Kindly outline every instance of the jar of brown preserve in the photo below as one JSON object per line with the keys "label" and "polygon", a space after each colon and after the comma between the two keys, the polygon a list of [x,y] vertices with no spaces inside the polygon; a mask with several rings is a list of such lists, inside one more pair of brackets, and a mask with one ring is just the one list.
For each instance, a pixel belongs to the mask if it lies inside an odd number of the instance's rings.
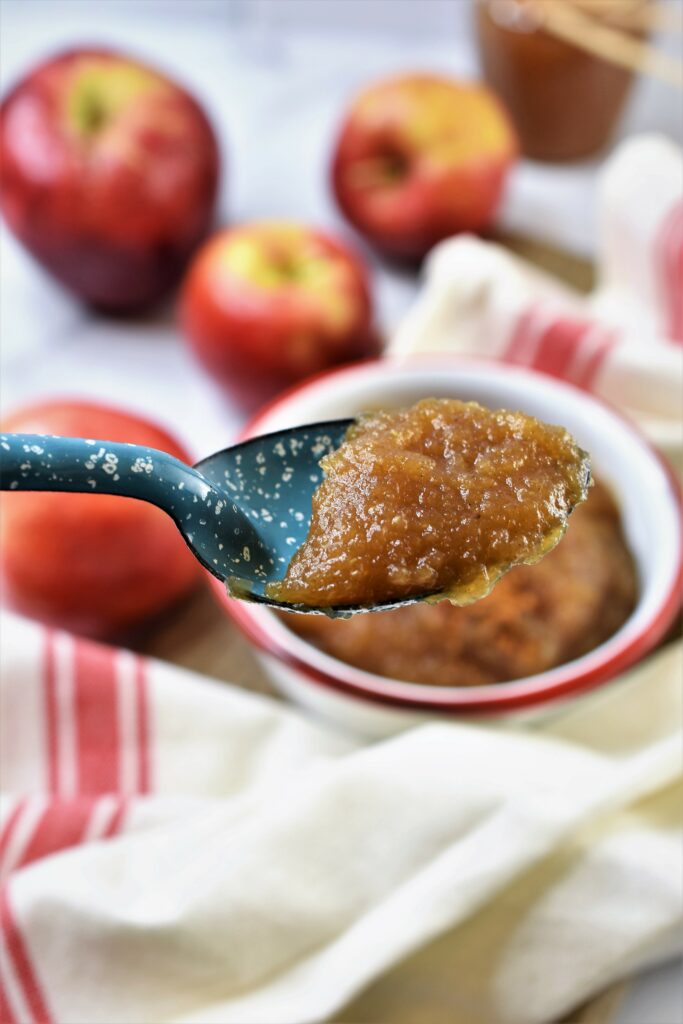
{"label": "jar of brown preserve", "polygon": [[[633,82],[634,73],[569,42],[554,33],[549,19],[547,26],[543,24],[543,7],[532,0],[476,0],[477,28],[484,76],[506,105],[517,128],[523,152],[530,158],[548,161],[568,161],[595,154],[609,141]],[[602,5],[599,10],[608,12],[599,19],[609,18],[609,7]],[[555,4],[572,4],[572,0],[554,0]]]}

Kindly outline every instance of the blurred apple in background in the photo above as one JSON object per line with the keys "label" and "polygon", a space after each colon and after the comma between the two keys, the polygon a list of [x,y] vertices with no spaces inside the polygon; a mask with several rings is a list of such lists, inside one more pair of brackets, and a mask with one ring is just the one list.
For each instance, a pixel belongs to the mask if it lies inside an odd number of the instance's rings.
{"label": "blurred apple in background", "polygon": [[219,153],[211,127],[199,104],[184,90],[157,71],[123,55],[105,50],[74,50],[44,62],[15,85],[0,105],[0,157],[2,164],[0,206],[10,229],[48,271],[84,300],[115,313],[139,310],[159,300],[178,280],[191,254],[210,228],[218,180]]}
{"label": "blurred apple in background", "polygon": [[253,406],[294,381],[331,366],[379,354],[379,339],[372,325],[372,311],[367,272],[357,256],[333,237],[295,223],[275,221],[256,223],[222,231],[209,240],[194,259],[184,283],[180,311],[182,325],[189,342],[205,366],[243,406]]}
{"label": "blurred apple in background", "polygon": [[485,230],[493,221],[507,175],[517,155],[517,141],[509,119],[496,97],[484,86],[425,74],[393,78],[371,85],[356,98],[347,113],[337,143],[332,166],[333,188],[342,211],[367,239],[386,254],[410,260],[420,260],[435,243],[457,232]]}
{"label": "blurred apple in background", "polygon": [[[100,494],[24,493],[4,492],[0,516],[0,565],[4,601],[21,613],[84,634],[100,637],[117,635],[165,609],[190,591],[201,579],[201,570],[170,519],[162,511],[142,501]],[[4,418],[1,427],[6,431],[78,436],[153,446],[188,462],[189,457],[170,435],[144,418],[102,405],[84,402],[50,401],[27,406]]]}

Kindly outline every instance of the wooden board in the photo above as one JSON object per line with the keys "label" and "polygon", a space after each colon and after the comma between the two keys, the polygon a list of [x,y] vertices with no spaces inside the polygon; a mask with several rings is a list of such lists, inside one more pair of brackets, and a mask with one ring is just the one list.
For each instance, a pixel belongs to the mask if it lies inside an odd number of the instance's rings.
{"label": "wooden board", "polygon": [[[261,670],[248,643],[232,625],[207,588],[201,588],[192,598],[175,609],[158,622],[133,638],[131,645],[141,652],[253,691],[280,698]],[[343,1018],[339,1024],[450,1024],[447,1004],[428,987],[424,988],[416,978],[411,989],[409,981],[399,1000],[396,991],[388,994],[380,985],[371,987],[349,1010],[352,1016]],[[515,252],[582,291],[586,291],[593,285],[594,273],[590,264],[561,252],[524,239],[507,236],[502,241]],[[624,991],[623,985],[612,988],[566,1019],[564,1024],[611,1024]]]}

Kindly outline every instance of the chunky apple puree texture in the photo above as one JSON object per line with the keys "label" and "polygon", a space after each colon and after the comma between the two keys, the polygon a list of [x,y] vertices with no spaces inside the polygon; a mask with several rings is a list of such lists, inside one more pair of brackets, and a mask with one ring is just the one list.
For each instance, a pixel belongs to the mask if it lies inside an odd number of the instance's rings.
{"label": "chunky apple puree texture", "polygon": [[427,398],[411,408],[362,416],[348,431],[343,445],[320,462],[326,476],[314,494],[309,535],[293,557],[283,581],[268,585],[267,594],[278,601],[318,608],[368,606],[417,597],[446,598],[456,604],[467,604],[486,595],[501,575],[515,564],[535,562],[555,546],[564,533],[571,510],[585,498],[590,475],[588,458],[563,427],[549,426],[520,412],[491,411],[473,402]]}
{"label": "chunky apple puree texture", "polygon": [[632,614],[637,598],[637,570],[623,533],[619,510],[608,489],[596,481],[586,500],[571,517],[566,535],[560,544],[536,565],[517,566],[508,573],[485,599],[467,607],[456,607],[444,601],[438,604],[415,603],[379,614],[357,615],[345,620],[281,612],[282,621],[293,631],[328,654],[365,671],[400,680],[437,686],[472,686],[493,684],[535,675],[582,656],[610,638]]}

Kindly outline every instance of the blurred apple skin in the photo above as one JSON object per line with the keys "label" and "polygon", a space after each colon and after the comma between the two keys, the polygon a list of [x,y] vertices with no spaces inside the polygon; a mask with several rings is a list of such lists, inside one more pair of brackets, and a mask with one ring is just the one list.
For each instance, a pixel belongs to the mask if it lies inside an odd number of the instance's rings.
{"label": "blurred apple skin", "polygon": [[489,227],[494,219],[508,174],[517,157],[518,143],[510,120],[495,96],[483,86],[430,75],[411,75],[381,81],[363,91],[349,107],[336,144],[331,169],[333,189],[342,212],[368,241],[388,256],[411,261],[420,260],[433,245],[445,238],[462,231],[480,232]]}
{"label": "blurred apple skin", "polygon": [[294,223],[275,221],[255,223],[219,232],[204,245],[191,264],[181,293],[180,318],[185,337],[205,367],[243,408],[253,408],[297,380],[335,365],[379,355],[380,339],[372,324],[372,308],[366,268],[352,251],[328,235]]}
{"label": "blurred apple skin", "polygon": [[[3,602],[25,615],[82,634],[102,638],[118,636],[173,604],[195,587],[201,577],[200,568],[170,518],[154,506],[141,501],[108,495],[19,492],[3,492],[0,522],[0,569],[3,585]],[[104,405],[66,401],[50,401],[27,406],[4,418],[1,427],[5,431],[81,436],[153,446],[189,462],[189,457],[170,435],[147,420]]]}
{"label": "blurred apple skin", "polygon": [[10,228],[41,265],[84,301],[113,313],[134,313],[159,301],[180,278],[190,256],[211,227],[219,172],[219,154],[213,131],[199,104],[186,92],[154,69],[111,50],[73,50],[46,61],[18,82],[0,104],[1,210]]}

